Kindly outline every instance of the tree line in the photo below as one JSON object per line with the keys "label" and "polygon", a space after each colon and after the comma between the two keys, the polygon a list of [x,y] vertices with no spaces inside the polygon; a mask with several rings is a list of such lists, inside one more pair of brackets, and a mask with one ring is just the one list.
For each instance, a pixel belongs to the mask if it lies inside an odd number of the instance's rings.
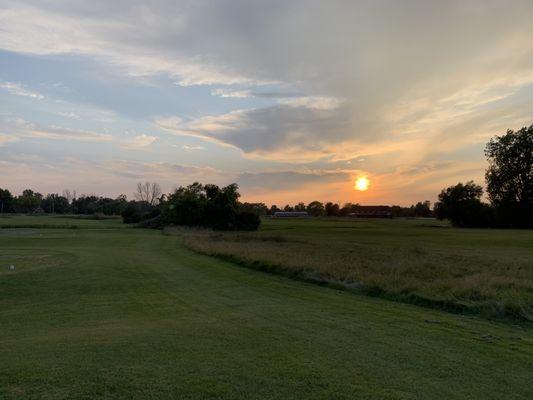
{"label": "tree line", "polygon": [[533,125],[516,131],[508,130],[506,134],[492,138],[485,147],[485,154],[489,165],[485,173],[485,179],[488,202],[483,202],[483,188],[472,181],[451,186],[442,190],[435,205],[436,216],[440,219],[449,219],[455,226],[474,227],[533,228]]}
{"label": "tree line", "polygon": [[[24,190],[20,196],[14,196],[6,189],[0,189],[0,213],[33,213],[78,214],[100,216],[121,215],[125,223],[137,223],[149,227],[158,227],[170,224],[208,227],[223,230],[256,230],[260,223],[260,216],[273,215],[279,211],[305,211],[311,216],[344,217],[358,212],[359,204],[347,203],[340,207],[338,203],[314,201],[307,204],[300,202],[293,206],[289,205],[279,208],[275,205],[269,207],[263,203],[239,202],[238,184],[232,184],[222,188],[216,185],[196,183],[179,188],[165,196],[156,182],[139,182],[136,187],[135,200],[128,201],[126,195],[121,195],[114,199],[95,195],[84,195],[77,197],[75,191],[65,190],[62,195],[54,193],[45,196],[30,189]],[[390,211],[393,217],[436,217],[440,219],[449,219],[454,226],[471,227],[533,227],[533,125],[516,131],[508,130],[506,134],[492,139],[486,144],[485,153],[489,164],[485,175],[488,203],[483,201],[483,188],[472,181],[451,186],[442,190],[432,211],[430,201],[419,202],[409,207],[391,206]]]}
{"label": "tree line", "polygon": [[120,195],[115,199],[93,195],[83,195],[77,198],[75,192],[72,195],[69,191],[65,191],[62,195],[55,193],[48,194],[45,196],[38,192],[28,189],[23,190],[22,194],[18,196],[13,196],[9,190],[0,188],[0,213],[13,213],[36,214],[50,213],[51,214],[76,214],[91,215],[95,214],[110,215],[119,215],[127,202],[126,195]]}
{"label": "tree line", "polygon": [[[248,203],[246,202],[241,205],[242,209],[256,214],[269,216],[281,211],[289,212],[293,211],[302,212],[307,212],[310,216],[319,217],[325,216],[328,217],[345,217],[356,212],[363,206],[357,203],[346,203],[341,206],[340,204],[331,202],[323,203],[319,201],[313,201],[307,204],[300,202],[293,206],[288,204],[280,208],[276,205],[268,206],[263,203]],[[394,205],[390,207],[390,211],[393,217],[404,217],[408,218],[421,217],[433,217],[434,213],[431,207],[430,201],[426,200],[407,207],[403,207],[398,205]]]}

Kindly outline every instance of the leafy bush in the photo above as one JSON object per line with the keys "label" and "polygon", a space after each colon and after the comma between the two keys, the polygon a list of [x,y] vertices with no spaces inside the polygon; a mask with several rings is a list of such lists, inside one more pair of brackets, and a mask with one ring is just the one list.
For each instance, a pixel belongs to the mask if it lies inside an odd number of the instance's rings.
{"label": "leafy bush", "polygon": [[140,209],[136,203],[134,202],[130,202],[124,209],[121,214],[124,223],[126,224],[139,223],[141,220],[142,215]]}
{"label": "leafy bush", "polygon": [[260,223],[259,217],[255,214],[247,211],[239,212],[241,206],[238,202],[239,195],[237,184],[232,184],[221,188],[216,185],[210,184],[203,185],[198,182],[191,185],[178,188],[174,193],[170,194],[162,204],[162,221],[167,224],[204,227],[220,230],[257,230]]}
{"label": "leafy bush", "polygon": [[464,184],[460,183],[442,190],[438,197],[439,201],[435,205],[435,212],[438,219],[449,219],[454,226],[467,227],[486,227],[494,225],[494,210],[488,205],[481,202],[481,197],[483,193],[481,186],[476,185],[472,180]]}
{"label": "leafy bush", "polygon": [[235,230],[252,231],[256,231],[259,227],[261,222],[260,217],[256,214],[249,212],[241,212],[236,215],[235,224]]}

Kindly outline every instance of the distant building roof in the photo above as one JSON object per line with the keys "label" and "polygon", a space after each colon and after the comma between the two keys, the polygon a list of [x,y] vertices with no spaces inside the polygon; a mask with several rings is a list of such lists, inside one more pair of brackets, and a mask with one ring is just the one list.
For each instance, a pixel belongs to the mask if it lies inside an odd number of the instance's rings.
{"label": "distant building roof", "polygon": [[387,206],[356,206],[355,211],[347,215],[362,218],[392,218],[392,214],[391,207]]}
{"label": "distant building roof", "polygon": [[283,211],[279,211],[274,213],[274,217],[307,217],[310,215],[305,211],[301,212],[297,211],[289,211],[291,212]]}

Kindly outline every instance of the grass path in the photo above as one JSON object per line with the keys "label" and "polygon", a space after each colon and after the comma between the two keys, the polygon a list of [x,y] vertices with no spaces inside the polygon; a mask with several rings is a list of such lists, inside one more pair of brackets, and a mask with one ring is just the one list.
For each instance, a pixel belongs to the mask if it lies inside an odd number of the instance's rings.
{"label": "grass path", "polygon": [[[6,232],[0,238],[0,399],[11,399],[400,399],[533,399],[533,387],[530,383],[533,370],[533,336],[531,328],[500,324],[342,292],[250,270],[191,252],[184,248],[179,237],[162,236],[160,232],[124,229],[81,229],[69,230],[53,229],[22,235]],[[5,273],[5,265],[16,262],[21,267]]]}

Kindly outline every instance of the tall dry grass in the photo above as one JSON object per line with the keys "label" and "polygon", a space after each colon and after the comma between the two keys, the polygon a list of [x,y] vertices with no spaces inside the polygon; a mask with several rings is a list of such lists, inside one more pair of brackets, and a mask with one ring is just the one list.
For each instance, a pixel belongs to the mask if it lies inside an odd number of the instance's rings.
{"label": "tall dry grass", "polygon": [[295,233],[272,234],[267,232],[257,233],[216,233],[198,230],[187,230],[183,238],[187,247],[198,252],[228,259],[257,268],[290,275],[302,279],[331,284],[391,298],[463,311],[480,313],[490,317],[503,316],[533,320],[533,267],[525,257],[504,257],[480,251],[450,249],[445,247],[412,245],[396,241],[382,243],[345,240],[334,235],[299,235]]}

